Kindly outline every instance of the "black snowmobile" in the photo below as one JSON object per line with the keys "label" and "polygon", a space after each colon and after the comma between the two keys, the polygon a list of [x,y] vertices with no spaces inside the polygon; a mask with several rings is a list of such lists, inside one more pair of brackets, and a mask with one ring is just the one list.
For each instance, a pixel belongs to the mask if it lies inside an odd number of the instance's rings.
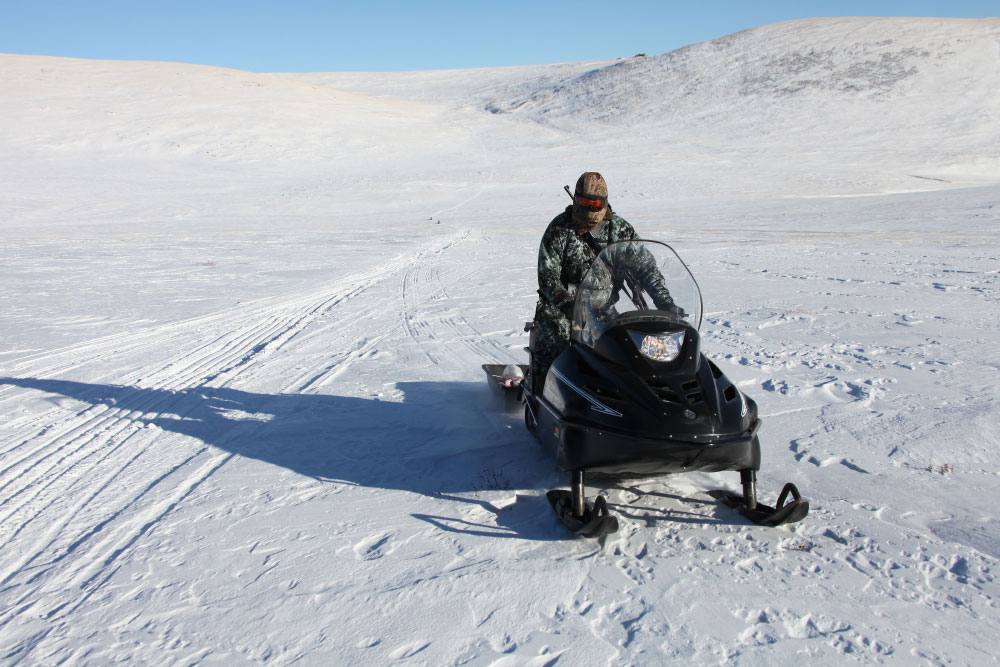
{"label": "black snowmobile", "polygon": [[[524,381],[511,377],[511,367],[484,365],[489,380],[511,401],[512,392],[523,402],[525,424],[542,445],[554,452],[558,466],[570,474],[571,490],[549,490],[548,498],[560,521],[576,534],[593,537],[617,531],[618,523],[601,495],[589,504],[585,496],[585,474],[592,473],[629,477],[698,471],[740,471],[743,494],[720,490],[709,493],[759,524],[773,526],[802,520],[810,506],[793,484],[786,484],[773,508],[757,502],[756,475],[761,459],[757,407],[700,350],[698,330],[702,319],[702,298],[696,281],[672,248],[659,242],[634,240],[610,244],[595,260],[577,290],[570,346],[554,361],[545,378],[531,378],[528,365],[513,369],[513,374],[525,373]],[[531,334],[528,351],[531,355],[535,340]]]}

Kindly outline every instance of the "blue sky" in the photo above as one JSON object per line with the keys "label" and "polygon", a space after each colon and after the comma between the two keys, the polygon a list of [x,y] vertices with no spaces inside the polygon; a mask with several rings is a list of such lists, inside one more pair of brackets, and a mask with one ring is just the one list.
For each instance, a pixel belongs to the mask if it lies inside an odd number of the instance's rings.
{"label": "blue sky", "polygon": [[0,52],[105,59],[164,60],[230,67],[261,72],[300,71],[383,71],[462,68],[582,61],[660,53],[760,25],[785,20],[823,16],[917,16],[980,17],[1000,15],[1000,1],[996,0],[821,2],[752,0],[664,2],[619,0],[559,2],[541,0],[453,1],[379,1],[342,2],[311,0],[200,0],[0,0]]}

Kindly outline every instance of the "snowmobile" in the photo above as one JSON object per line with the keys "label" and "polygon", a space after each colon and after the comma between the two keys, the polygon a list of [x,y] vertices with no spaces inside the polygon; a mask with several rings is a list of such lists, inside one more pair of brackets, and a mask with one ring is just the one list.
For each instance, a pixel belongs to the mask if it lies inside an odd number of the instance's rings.
{"label": "snowmobile", "polygon": [[[510,404],[523,405],[525,425],[542,446],[553,453],[558,467],[570,475],[570,490],[554,489],[546,495],[559,520],[574,533],[594,538],[617,531],[618,523],[599,494],[592,504],[586,500],[586,476],[642,477],[694,471],[740,471],[742,494],[718,489],[709,493],[758,524],[772,526],[799,521],[808,514],[809,504],[792,483],[786,484],[773,508],[757,501],[756,476],[761,464],[758,406],[701,353],[699,333],[703,306],[699,285],[675,251],[665,244],[647,239],[610,243],[596,258],[576,291],[569,347],[556,358],[544,378],[532,378],[529,366],[483,365],[489,380]],[[533,323],[528,323],[530,358],[536,341]]]}

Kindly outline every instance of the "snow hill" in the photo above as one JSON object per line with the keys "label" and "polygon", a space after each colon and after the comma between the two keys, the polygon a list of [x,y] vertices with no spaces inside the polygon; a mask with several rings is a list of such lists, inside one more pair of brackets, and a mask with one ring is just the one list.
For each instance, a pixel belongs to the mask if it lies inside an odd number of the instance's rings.
{"label": "snow hill", "polygon": [[[0,641],[3,664],[313,664],[596,665],[845,663],[996,664],[987,638],[1000,631],[998,409],[1000,262],[1000,19],[851,19],[803,20],[758,28],[665,54],[610,61],[439,72],[262,74],[204,66],[0,55]],[[738,485],[735,473],[681,475],[600,486],[623,529],[603,542],[568,539],[548,509],[543,492],[567,483],[513,415],[502,414],[488,392],[479,364],[525,361],[523,322],[533,314],[537,244],[546,223],[568,203],[561,186],[591,168],[606,174],[616,209],[646,236],[671,243],[689,264],[705,295],[704,350],[761,407],[764,501],[793,480],[814,502],[806,521],[780,530],[752,527],[705,492]]]}
{"label": "snow hill", "polygon": [[[884,19],[839,18],[789,22],[761,27],[657,56],[625,59],[572,76],[554,77],[543,86],[534,83],[502,86],[486,106],[493,113],[521,113],[539,120],[564,118],[573,123],[588,120],[618,126],[670,125],[685,135],[696,129],[730,138],[733,131],[759,138],[778,132],[794,131],[798,134],[835,133],[869,141],[875,131],[903,131],[910,143],[915,129],[953,140],[961,137],[987,144],[1000,102],[990,91],[1000,78],[996,63],[996,21],[922,19]],[[857,111],[852,115],[837,113],[838,105],[849,104]],[[919,108],[923,122],[912,127],[914,107]]]}
{"label": "snow hill", "polygon": [[[550,125],[566,131],[609,135],[619,142],[651,134],[685,149],[760,147],[841,152],[912,151],[911,159],[927,160],[937,175],[971,175],[985,170],[993,179],[999,171],[994,154],[1000,108],[997,32],[1000,20],[831,18],[788,22],[760,27],[661,55],[518,70],[482,70],[461,89],[461,101],[496,113]],[[314,75],[307,80],[373,93],[389,90],[392,95],[423,99],[455,94],[437,90],[464,80],[450,72],[410,74],[392,87],[369,75]]]}

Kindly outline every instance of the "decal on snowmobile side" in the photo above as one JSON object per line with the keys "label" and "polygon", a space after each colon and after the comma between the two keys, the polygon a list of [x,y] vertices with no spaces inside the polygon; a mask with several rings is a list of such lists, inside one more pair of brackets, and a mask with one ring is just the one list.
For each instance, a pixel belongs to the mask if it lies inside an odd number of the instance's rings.
{"label": "decal on snowmobile side", "polygon": [[572,382],[561,373],[553,366],[550,370],[559,380],[591,404],[591,409],[599,413],[619,418],[623,417],[622,413],[605,405]]}

